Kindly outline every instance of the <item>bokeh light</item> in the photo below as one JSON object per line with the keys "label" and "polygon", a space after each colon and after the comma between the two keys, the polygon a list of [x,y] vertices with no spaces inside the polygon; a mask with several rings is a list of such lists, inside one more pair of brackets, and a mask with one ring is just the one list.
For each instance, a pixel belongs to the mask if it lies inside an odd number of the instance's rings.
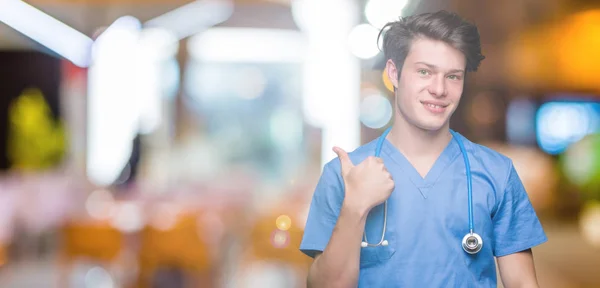
{"label": "bokeh light", "polygon": [[289,233],[290,232],[277,229],[271,233],[271,242],[274,247],[280,249],[285,248],[289,245],[290,239]]}
{"label": "bokeh light", "polygon": [[106,220],[110,218],[115,211],[113,195],[107,190],[97,190],[90,193],[87,199],[85,206],[88,213],[91,217],[100,220]]}
{"label": "bokeh light", "polygon": [[293,268],[286,265],[282,265],[278,262],[262,261],[256,261],[251,263],[247,270],[243,271],[243,275],[240,276],[239,282],[240,284],[231,285],[231,287],[294,287],[295,282],[297,275],[294,275]]}
{"label": "bokeh light", "polygon": [[355,15],[353,15],[353,5],[352,1],[342,0],[330,0],[326,1],[318,0],[290,0],[292,17],[296,25],[302,30],[311,34],[315,34],[329,30],[330,31],[338,31],[343,30],[350,23],[354,22]]}
{"label": "bokeh light", "polygon": [[175,225],[177,223],[181,208],[177,204],[170,203],[164,202],[166,203],[158,203],[151,214],[151,218],[150,225],[154,228],[161,231],[166,231],[172,229]]}
{"label": "bokeh light", "polygon": [[509,142],[513,144],[535,144],[535,121],[537,106],[531,99],[517,99],[510,102],[506,114],[506,133]]}
{"label": "bokeh light", "polygon": [[379,54],[380,50],[379,49],[377,40],[379,33],[378,29],[368,24],[361,24],[354,27],[350,33],[348,37],[348,42],[350,50],[356,57],[363,59],[369,59],[374,57]]}
{"label": "bokeh light", "polygon": [[87,272],[85,276],[85,287],[94,288],[111,288],[115,287],[114,282],[109,272],[104,269],[105,268],[99,267],[94,267]]}
{"label": "bokeh light", "polygon": [[370,128],[377,129],[381,128],[388,124],[392,117],[393,111],[392,106],[390,102],[387,98],[379,93],[367,95],[362,101],[360,107],[360,120],[365,126]]}
{"label": "bokeh light", "polygon": [[591,197],[600,196],[600,133],[587,136],[570,146],[561,157],[562,167],[568,180],[579,187],[583,191],[592,194]]}
{"label": "bokeh light", "polygon": [[554,41],[549,50],[553,51],[556,65],[550,69],[556,74],[556,79],[562,87],[580,89],[584,88],[591,89],[599,89],[597,76],[600,72],[600,54],[598,54],[600,47],[600,12],[598,8],[577,13],[572,15],[566,19],[554,30],[552,36]]}
{"label": "bokeh light", "polygon": [[117,211],[112,220],[112,225],[118,229],[126,233],[130,233],[139,231],[144,225],[144,218],[142,217],[142,213],[140,205],[134,202],[124,202],[118,204]]}
{"label": "bokeh light", "polygon": [[550,154],[558,154],[563,152],[568,146],[589,134],[599,130],[600,126],[600,103],[566,102],[549,102],[542,105],[539,109],[537,115],[537,137],[540,148]]}
{"label": "bokeh light", "polygon": [[580,228],[583,236],[586,241],[590,244],[595,247],[600,248],[600,202],[596,201],[589,201],[583,208],[580,215]]}
{"label": "bokeh light", "polygon": [[365,7],[365,15],[369,23],[375,27],[379,29],[383,28],[387,23],[393,21],[397,21],[402,14],[402,10],[405,8],[409,1],[410,0],[369,0]]}
{"label": "bokeh light", "polygon": [[291,218],[287,215],[280,215],[276,220],[276,225],[279,230],[286,231],[291,227]]}

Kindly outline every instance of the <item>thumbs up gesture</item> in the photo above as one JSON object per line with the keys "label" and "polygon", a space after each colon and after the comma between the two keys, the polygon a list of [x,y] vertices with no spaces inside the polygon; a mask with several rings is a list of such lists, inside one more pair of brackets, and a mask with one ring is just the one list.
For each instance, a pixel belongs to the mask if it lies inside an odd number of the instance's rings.
{"label": "thumbs up gesture", "polygon": [[341,172],[345,186],[345,196],[344,205],[358,209],[362,213],[367,213],[374,207],[382,203],[389,198],[395,186],[391,174],[387,171],[381,158],[372,156],[367,157],[363,162],[355,166],[349,157],[346,151],[338,147],[334,147],[333,150],[338,156],[341,164]]}

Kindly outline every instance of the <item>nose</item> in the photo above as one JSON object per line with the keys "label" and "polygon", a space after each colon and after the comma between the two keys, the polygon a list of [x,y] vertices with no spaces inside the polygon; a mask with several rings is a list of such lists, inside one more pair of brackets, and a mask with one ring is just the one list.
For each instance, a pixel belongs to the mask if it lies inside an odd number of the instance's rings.
{"label": "nose", "polygon": [[437,77],[433,77],[428,89],[430,94],[435,97],[443,97],[447,94],[446,88],[445,77],[444,77],[440,75],[435,76]]}

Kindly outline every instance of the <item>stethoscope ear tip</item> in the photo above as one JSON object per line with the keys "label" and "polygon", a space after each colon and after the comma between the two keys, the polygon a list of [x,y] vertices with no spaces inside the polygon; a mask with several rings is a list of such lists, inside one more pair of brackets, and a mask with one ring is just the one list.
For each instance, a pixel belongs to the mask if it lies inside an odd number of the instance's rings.
{"label": "stethoscope ear tip", "polygon": [[[373,244],[370,246],[388,246],[388,244],[389,244],[387,240],[383,240],[380,244]],[[361,247],[364,248],[368,247],[369,246],[368,242],[364,241],[361,242]]]}

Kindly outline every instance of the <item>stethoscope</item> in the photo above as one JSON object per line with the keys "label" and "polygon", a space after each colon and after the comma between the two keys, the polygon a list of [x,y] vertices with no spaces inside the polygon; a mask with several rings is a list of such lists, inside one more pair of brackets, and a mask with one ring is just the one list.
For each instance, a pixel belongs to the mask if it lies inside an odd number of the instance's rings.
{"label": "stethoscope", "polygon": [[[452,130],[450,130],[454,140],[456,140],[458,144],[463,157],[466,169],[468,199],[469,232],[462,238],[462,247],[464,251],[470,254],[476,254],[482,249],[483,241],[479,234],[474,232],[473,210],[472,197],[472,179],[471,175],[470,164],[467,153],[463,144],[459,139],[457,133]],[[372,244],[368,242],[366,234],[366,227],[363,235],[363,240],[361,243],[361,247],[367,247],[388,246],[389,242],[385,239],[385,235],[387,226],[387,199],[384,203],[384,215],[382,236],[378,244]],[[387,135],[389,134],[391,127],[387,128],[378,140],[375,153],[375,157],[379,157],[380,155],[383,143]]]}

